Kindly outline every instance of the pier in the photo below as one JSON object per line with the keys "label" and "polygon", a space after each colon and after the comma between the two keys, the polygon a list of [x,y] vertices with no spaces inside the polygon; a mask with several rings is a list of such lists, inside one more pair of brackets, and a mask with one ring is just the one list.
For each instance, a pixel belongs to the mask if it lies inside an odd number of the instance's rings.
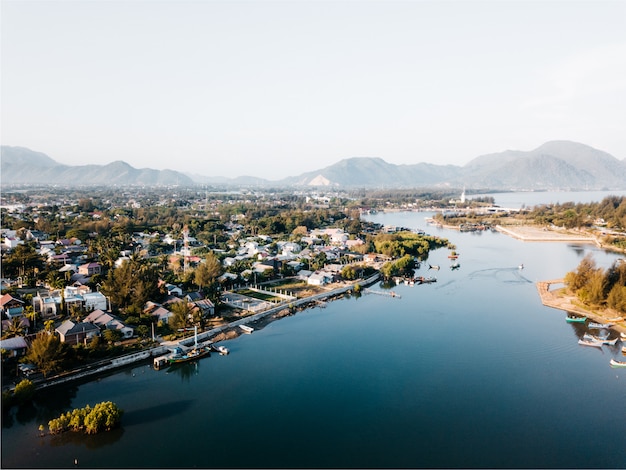
{"label": "pier", "polygon": [[374,294],[391,297],[394,298],[401,298],[401,296],[393,291],[387,291],[373,290],[371,289],[367,288],[363,290],[364,292],[370,294]]}

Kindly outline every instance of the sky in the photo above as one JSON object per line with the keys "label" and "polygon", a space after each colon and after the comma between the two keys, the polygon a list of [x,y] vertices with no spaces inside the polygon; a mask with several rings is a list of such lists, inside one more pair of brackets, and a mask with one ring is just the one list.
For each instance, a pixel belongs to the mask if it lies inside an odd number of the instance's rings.
{"label": "sky", "polygon": [[392,164],[426,163],[463,165],[480,155],[512,149],[529,151],[550,140],[570,140],[586,144],[624,160],[626,152],[626,1],[445,1],[286,1],[44,0],[1,0],[0,138],[2,145],[28,147],[66,165],[101,164],[122,160],[137,168],[171,169],[199,175],[233,177],[247,175],[276,180],[323,168],[350,157],[379,157]]}

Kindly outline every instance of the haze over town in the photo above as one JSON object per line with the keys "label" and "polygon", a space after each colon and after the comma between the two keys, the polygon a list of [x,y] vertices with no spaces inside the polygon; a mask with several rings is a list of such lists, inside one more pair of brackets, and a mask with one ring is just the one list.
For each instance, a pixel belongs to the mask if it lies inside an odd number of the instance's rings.
{"label": "haze over town", "polygon": [[463,165],[478,155],[511,149],[532,150],[547,141],[561,139],[582,142],[622,159],[626,158],[626,31],[623,27],[626,3],[618,1],[468,2],[351,2],[317,1],[278,2],[160,1],[106,2],[24,1],[2,0],[2,145],[24,146],[70,165],[124,160],[137,168],[169,169],[216,176],[252,175],[274,180],[331,165],[341,159],[356,156],[380,157],[393,164],[433,163]]}

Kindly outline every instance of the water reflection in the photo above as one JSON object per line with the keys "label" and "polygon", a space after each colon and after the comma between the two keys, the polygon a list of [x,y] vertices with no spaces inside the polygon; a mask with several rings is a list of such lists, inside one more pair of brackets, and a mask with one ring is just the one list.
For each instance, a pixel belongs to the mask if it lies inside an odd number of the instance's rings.
{"label": "water reflection", "polygon": [[52,447],[62,447],[71,444],[75,446],[83,446],[88,449],[97,449],[117,443],[122,437],[124,433],[123,427],[103,432],[93,435],[88,435],[81,432],[75,432],[69,431],[55,435],[49,435],[43,438],[46,442],[47,440]]}
{"label": "water reflection", "polygon": [[192,376],[197,376],[199,373],[199,361],[194,361],[190,362],[174,364],[170,365],[166,373],[171,374],[179,375],[182,382],[188,383],[191,379]]}

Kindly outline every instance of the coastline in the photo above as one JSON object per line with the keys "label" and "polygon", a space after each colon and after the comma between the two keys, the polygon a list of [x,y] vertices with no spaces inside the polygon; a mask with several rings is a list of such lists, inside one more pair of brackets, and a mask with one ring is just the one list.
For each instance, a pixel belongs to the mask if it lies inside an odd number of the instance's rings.
{"label": "coastline", "polygon": [[617,322],[613,321],[611,323],[616,323],[610,328],[626,334],[626,324],[623,317],[610,309],[605,309],[600,311],[596,311],[581,307],[572,303],[576,297],[565,293],[565,288],[560,288],[556,290],[550,290],[551,286],[555,284],[564,284],[564,279],[556,279],[558,280],[541,281],[536,284],[543,306],[544,305],[549,307],[587,317],[595,322],[602,323],[608,323],[609,321],[621,316],[622,320]]}

